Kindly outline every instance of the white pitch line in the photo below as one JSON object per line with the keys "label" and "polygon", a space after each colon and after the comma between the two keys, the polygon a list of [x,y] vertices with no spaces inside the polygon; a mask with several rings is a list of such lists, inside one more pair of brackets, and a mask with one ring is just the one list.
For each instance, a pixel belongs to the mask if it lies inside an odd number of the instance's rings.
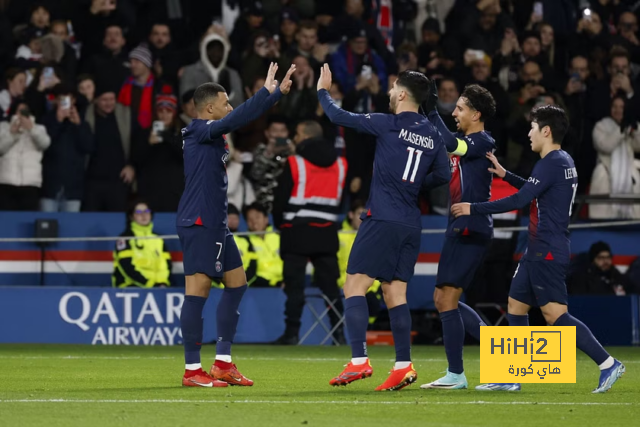
{"label": "white pitch line", "polygon": [[132,400],[108,399],[0,399],[0,403],[85,403],[98,404],[121,403],[133,403],[137,404],[146,403],[156,404],[157,403],[221,403],[232,404],[236,403],[245,404],[314,404],[359,405],[379,404],[386,405],[503,405],[558,405],[599,406],[634,406],[639,405],[636,403],[620,402],[545,402],[520,401],[506,402],[484,401],[471,401],[461,402],[439,401],[435,402],[431,401],[321,401],[308,401],[291,400],[287,401],[271,400],[215,400],[159,399],[142,399]]}

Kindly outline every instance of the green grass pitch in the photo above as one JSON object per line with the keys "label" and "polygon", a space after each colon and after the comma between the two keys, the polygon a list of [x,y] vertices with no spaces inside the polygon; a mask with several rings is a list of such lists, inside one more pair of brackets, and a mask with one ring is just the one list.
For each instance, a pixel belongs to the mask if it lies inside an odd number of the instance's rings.
{"label": "green grass pitch", "polygon": [[[611,354],[626,363],[627,372],[609,393],[596,395],[590,393],[598,381],[598,369],[586,356],[578,351],[577,384],[525,384],[520,393],[498,393],[476,392],[473,388],[479,381],[479,347],[465,347],[466,374],[470,384],[470,390],[421,390],[418,385],[437,379],[446,368],[444,347],[413,347],[414,363],[419,375],[418,383],[398,392],[373,392],[374,388],[384,380],[392,363],[393,349],[388,347],[370,347],[370,355],[374,369],[374,377],[339,388],[329,387],[328,380],[340,372],[349,358],[349,347],[316,347],[234,346],[234,359],[243,373],[255,381],[254,387],[202,388],[182,388],[183,363],[181,347],[105,347],[46,345],[0,345],[0,426],[154,426],[303,426],[527,426],[640,426],[640,348],[610,348]],[[215,346],[204,346],[203,365],[208,368],[214,356]]]}

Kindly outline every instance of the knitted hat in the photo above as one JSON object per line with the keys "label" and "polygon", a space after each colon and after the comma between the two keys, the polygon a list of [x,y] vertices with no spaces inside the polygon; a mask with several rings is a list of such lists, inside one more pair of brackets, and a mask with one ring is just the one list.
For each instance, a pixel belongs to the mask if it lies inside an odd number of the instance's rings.
{"label": "knitted hat", "polygon": [[228,205],[228,215],[232,215],[234,214],[239,216],[240,214],[240,212],[238,208],[234,205],[230,203]]}
{"label": "knitted hat", "polygon": [[288,7],[284,7],[281,11],[280,16],[280,21],[281,23],[285,20],[289,20],[295,23],[298,23],[300,19],[298,14],[296,10],[292,8]]}
{"label": "knitted hat", "polygon": [[129,53],[129,59],[136,59],[142,62],[146,66],[151,69],[153,64],[151,51],[149,49],[146,44],[140,44]]}
{"label": "knitted hat", "polygon": [[163,88],[163,93],[158,94],[155,99],[155,104],[157,109],[161,108],[165,108],[169,109],[173,111],[177,111],[177,98],[171,91],[169,87],[165,87],[167,88]]}

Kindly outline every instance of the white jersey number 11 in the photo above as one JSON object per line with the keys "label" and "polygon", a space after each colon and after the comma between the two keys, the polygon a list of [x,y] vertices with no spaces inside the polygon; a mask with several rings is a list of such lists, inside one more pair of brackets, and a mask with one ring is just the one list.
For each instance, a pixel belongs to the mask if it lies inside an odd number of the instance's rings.
{"label": "white jersey number 11", "polygon": [[407,181],[413,160],[414,154],[415,153],[416,160],[409,180],[412,184],[414,182],[420,162],[421,157],[423,152],[412,147],[407,147],[408,155],[407,162],[404,171],[403,178],[402,176],[403,181]]}

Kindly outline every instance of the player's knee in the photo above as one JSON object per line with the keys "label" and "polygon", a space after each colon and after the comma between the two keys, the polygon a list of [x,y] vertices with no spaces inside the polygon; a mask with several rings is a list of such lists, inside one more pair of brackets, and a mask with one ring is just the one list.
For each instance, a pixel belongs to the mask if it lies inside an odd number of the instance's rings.
{"label": "player's knee", "polygon": [[434,293],[434,302],[436,309],[440,312],[452,310],[456,309],[458,304],[459,295],[455,288],[448,286],[441,287],[436,287]]}
{"label": "player's knee", "polygon": [[540,308],[547,324],[552,326],[556,323],[557,319],[567,312],[567,306],[559,304],[554,303],[550,303]]}
{"label": "player's knee", "polygon": [[209,294],[211,287],[211,279],[207,275],[200,273],[193,274],[195,275],[186,276],[185,281],[185,294],[188,295],[198,296],[207,298]]}
{"label": "player's knee", "polygon": [[527,305],[511,298],[509,298],[508,303],[508,313],[513,315],[522,316],[528,314],[530,307]]}

